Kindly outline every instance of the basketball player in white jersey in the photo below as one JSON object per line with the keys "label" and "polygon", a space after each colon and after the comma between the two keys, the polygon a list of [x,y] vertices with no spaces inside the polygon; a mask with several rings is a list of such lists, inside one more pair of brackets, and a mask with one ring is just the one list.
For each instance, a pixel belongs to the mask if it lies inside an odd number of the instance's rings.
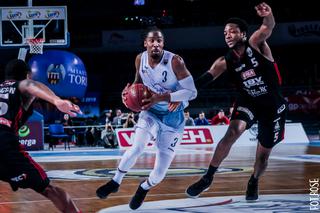
{"label": "basketball player in white jersey", "polygon": [[[157,148],[155,164],[148,178],[140,184],[129,205],[131,209],[136,209],[140,207],[143,202],[146,195],[150,189],[162,181],[175,155],[175,149],[181,140],[184,128],[184,116],[183,111],[188,105],[188,101],[192,100],[197,97],[197,93],[192,76],[186,67],[181,57],[163,49],[164,45],[164,37],[162,32],[158,28],[153,28],[147,32],[144,41],[145,51],[137,56],[135,62],[136,70],[136,74],[134,83],[142,83],[148,87],[154,94],[148,99],[142,100],[145,104],[135,127],[135,133],[133,145],[123,156],[114,177],[107,183],[97,189],[96,193],[99,198],[106,198],[111,192],[117,192],[124,176],[135,163],[138,157],[142,154],[147,143],[154,139]],[[123,103],[129,83],[123,91],[122,95]]]}

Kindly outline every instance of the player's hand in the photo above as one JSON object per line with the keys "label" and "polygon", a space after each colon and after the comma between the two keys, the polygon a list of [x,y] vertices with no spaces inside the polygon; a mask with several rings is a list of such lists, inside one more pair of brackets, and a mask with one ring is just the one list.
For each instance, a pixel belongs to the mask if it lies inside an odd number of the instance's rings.
{"label": "player's hand", "polygon": [[147,110],[149,109],[155,104],[162,100],[163,96],[162,98],[163,95],[155,93],[151,91],[150,91],[152,95],[150,98],[143,99],[142,101],[143,107],[142,105],[142,110]]}
{"label": "player's hand", "polygon": [[130,83],[127,83],[126,87],[124,88],[121,94],[122,99],[122,103],[127,107],[126,102],[126,96],[128,92],[128,88],[130,87]]}
{"label": "player's hand", "polygon": [[177,110],[181,103],[182,102],[170,102],[168,108],[169,111],[172,112],[176,110]]}
{"label": "player's hand", "polygon": [[271,15],[269,14],[273,14],[272,13],[271,7],[267,4],[263,2],[263,3],[258,4],[255,8],[257,12],[257,15],[261,17],[265,17]]}
{"label": "player's hand", "polygon": [[77,116],[77,113],[82,114],[82,113],[79,106],[75,104],[74,104],[68,100],[65,100],[59,99],[55,101],[55,105],[60,111],[68,114],[73,117]]}

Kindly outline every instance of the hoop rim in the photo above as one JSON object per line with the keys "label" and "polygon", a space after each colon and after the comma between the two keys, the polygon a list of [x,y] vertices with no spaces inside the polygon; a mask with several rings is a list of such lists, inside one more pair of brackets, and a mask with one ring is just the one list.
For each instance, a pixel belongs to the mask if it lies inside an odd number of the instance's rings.
{"label": "hoop rim", "polygon": [[31,44],[29,43],[44,43],[45,39],[43,38],[28,38],[26,39],[27,43]]}

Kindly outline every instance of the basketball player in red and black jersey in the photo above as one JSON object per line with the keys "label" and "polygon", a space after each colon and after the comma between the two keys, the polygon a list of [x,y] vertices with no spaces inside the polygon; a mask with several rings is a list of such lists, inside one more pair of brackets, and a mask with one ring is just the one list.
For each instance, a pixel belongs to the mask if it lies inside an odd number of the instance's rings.
{"label": "basketball player in red and black jersey", "polygon": [[79,107],[66,100],[62,100],[57,96],[47,87],[43,84],[26,78],[30,71],[28,65],[22,60],[16,59],[9,62],[5,69],[5,81],[0,84],[0,170],[0,180],[4,181],[9,183],[13,191],[16,191],[20,188],[30,188],[41,194],[51,200],[54,204],[61,212],[72,213],[80,212],[68,194],[61,188],[51,185],[49,180],[45,172],[29,155],[20,144],[17,134],[18,130],[24,123],[32,113],[32,103],[35,98],[39,98],[47,101],[56,106],[59,110],[72,116],[76,116],[76,113],[81,113]]}
{"label": "basketball player in red and black jersey", "polygon": [[218,144],[209,166],[207,173],[199,180],[187,188],[186,193],[189,196],[194,198],[199,197],[200,193],[208,189],[213,180],[213,176],[222,162],[227,156],[231,147],[244,131],[252,126],[253,123],[258,122],[258,141],[254,171],[248,183],[246,194],[246,200],[250,201],[254,201],[258,199],[258,181],[260,177],[267,168],[268,159],[272,149],[276,144],[283,140],[284,136],[284,130],[287,107],[286,102],[280,93],[281,78],[280,74],[270,49],[266,41],[270,36],[275,25],[274,17],[270,6],[265,3],[261,3],[255,7],[257,15],[263,18],[263,22],[259,29],[254,32],[247,41],[247,30],[248,26],[244,20],[237,18],[230,18],[226,23],[224,30],[225,41],[229,49],[226,55],[217,59],[208,71],[199,78],[196,82],[199,90],[200,85],[204,85],[208,82],[214,80],[224,72],[229,72],[238,87],[240,92],[240,96],[236,102],[231,118],[231,122],[225,135]]}

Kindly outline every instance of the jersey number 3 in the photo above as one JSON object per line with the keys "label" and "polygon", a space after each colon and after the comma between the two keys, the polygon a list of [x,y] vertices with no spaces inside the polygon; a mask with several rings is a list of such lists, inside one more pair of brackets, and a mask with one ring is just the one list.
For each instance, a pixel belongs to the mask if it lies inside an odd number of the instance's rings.
{"label": "jersey number 3", "polygon": [[164,78],[162,80],[163,83],[167,81],[167,71],[163,71],[162,74],[162,75]]}

